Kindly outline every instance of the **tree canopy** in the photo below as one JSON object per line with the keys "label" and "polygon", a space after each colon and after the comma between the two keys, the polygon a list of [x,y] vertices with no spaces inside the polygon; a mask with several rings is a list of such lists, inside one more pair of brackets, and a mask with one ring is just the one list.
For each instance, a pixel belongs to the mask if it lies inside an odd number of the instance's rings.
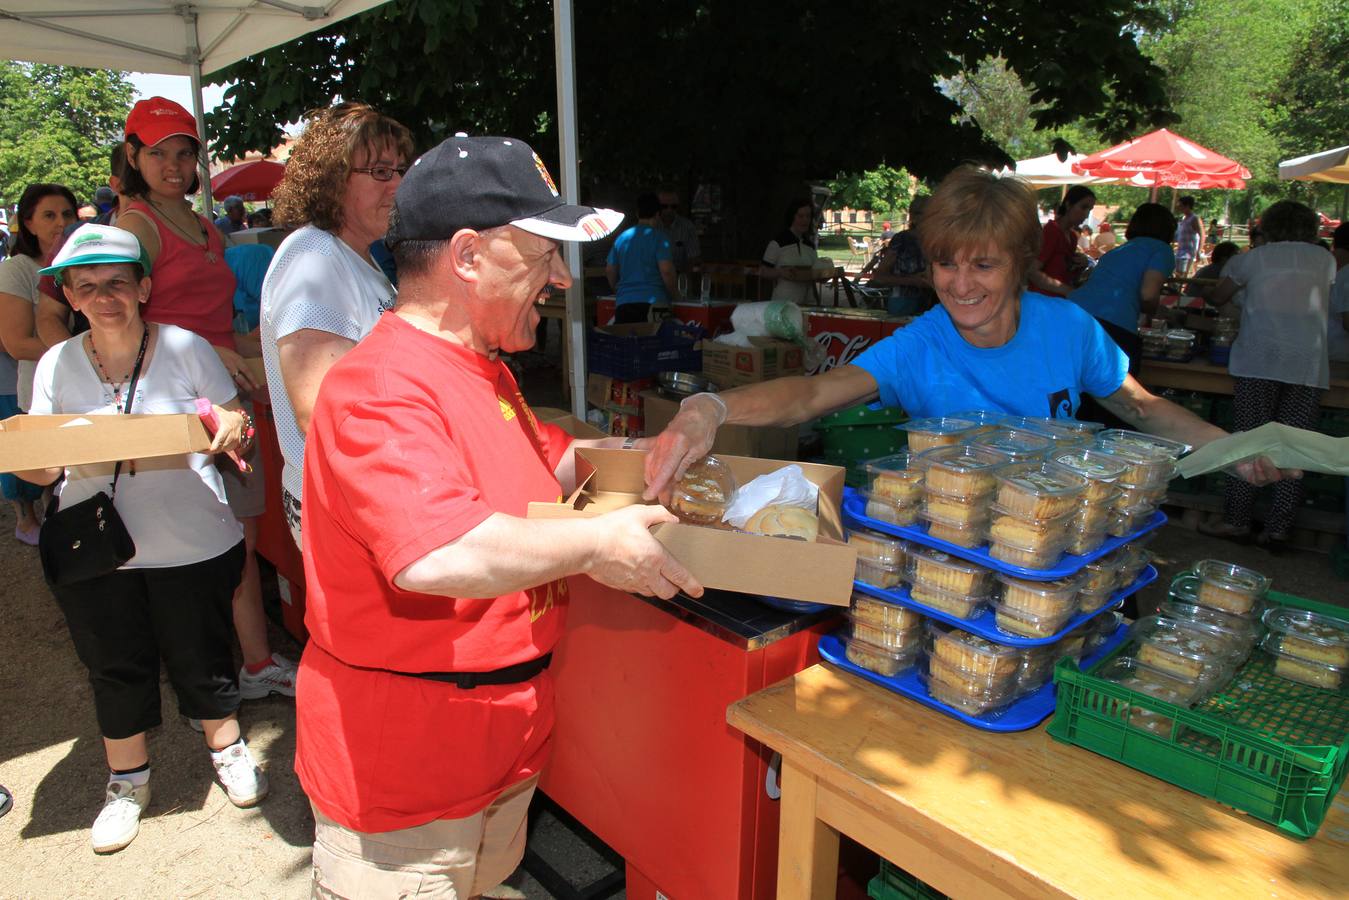
{"label": "tree canopy", "polygon": [[110,71],[0,61],[0,200],[16,203],[28,183],[51,182],[65,184],[82,200],[88,200],[99,186],[107,184],[110,148],[121,138],[126,115],[133,101],[133,87],[123,74]]}

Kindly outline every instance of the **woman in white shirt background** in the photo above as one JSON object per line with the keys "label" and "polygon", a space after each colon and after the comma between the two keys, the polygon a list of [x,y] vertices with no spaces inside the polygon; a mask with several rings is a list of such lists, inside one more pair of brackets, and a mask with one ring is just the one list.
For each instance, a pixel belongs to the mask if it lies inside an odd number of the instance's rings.
{"label": "woman in white shirt background", "polygon": [[[1312,209],[1295,201],[1280,201],[1267,208],[1259,223],[1267,242],[1229,260],[1209,301],[1218,306],[1231,301],[1242,309],[1242,326],[1230,352],[1229,371],[1234,379],[1235,431],[1247,431],[1272,421],[1304,429],[1314,429],[1318,421],[1320,398],[1329,385],[1327,338],[1330,292],[1336,273],[1334,256],[1315,243],[1320,220]],[[1275,485],[1272,505],[1257,542],[1276,548],[1287,539],[1304,492],[1300,479],[1287,479]],[[1242,538],[1251,534],[1251,516],[1256,488],[1229,476],[1225,485],[1223,523],[1203,530],[1221,537]]]}

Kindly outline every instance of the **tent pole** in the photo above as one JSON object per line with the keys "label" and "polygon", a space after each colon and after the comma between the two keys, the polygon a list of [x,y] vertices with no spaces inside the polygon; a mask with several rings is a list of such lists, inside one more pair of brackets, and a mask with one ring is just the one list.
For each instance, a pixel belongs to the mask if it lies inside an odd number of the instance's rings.
{"label": "tent pole", "polygon": [[210,181],[209,162],[209,152],[205,130],[204,119],[201,58],[199,40],[197,32],[197,16],[189,7],[183,7],[182,15],[187,29],[187,52],[190,62],[191,95],[200,149],[198,161],[202,211],[208,218],[214,219]]}
{"label": "tent pole", "polygon": [[[560,174],[564,200],[570,204],[580,204],[574,46],[574,21],[572,0],[554,0],[554,23]],[[579,243],[569,241],[564,244],[564,253],[572,278],[572,286],[566,291],[566,311],[564,344],[569,350],[570,371],[563,374],[570,380],[572,413],[583,420],[585,415],[586,337],[584,282]]]}

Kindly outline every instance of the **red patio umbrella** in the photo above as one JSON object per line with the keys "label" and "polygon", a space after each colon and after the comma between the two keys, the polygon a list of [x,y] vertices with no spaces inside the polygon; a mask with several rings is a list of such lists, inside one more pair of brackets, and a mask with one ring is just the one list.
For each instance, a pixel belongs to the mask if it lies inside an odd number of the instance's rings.
{"label": "red patio umbrella", "polygon": [[261,201],[269,199],[274,189],[285,173],[285,166],[277,162],[266,160],[255,160],[234,165],[218,173],[211,178],[211,190],[214,197],[224,197],[236,195],[247,201]]}
{"label": "red patio umbrella", "polygon": [[1081,174],[1102,177],[1132,179],[1134,183],[1157,187],[1164,186],[1185,189],[1239,189],[1245,187],[1245,179],[1250,177],[1250,171],[1237,162],[1164,129],[1149,134],[1087,156],[1073,164],[1073,170]]}

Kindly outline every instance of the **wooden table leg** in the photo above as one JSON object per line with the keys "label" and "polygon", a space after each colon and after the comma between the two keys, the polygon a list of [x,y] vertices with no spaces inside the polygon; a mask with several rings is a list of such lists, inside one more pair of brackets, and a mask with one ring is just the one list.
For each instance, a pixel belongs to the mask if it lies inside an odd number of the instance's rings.
{"label": "wooden table leg", "polygon": [[777,900],[835,900],[838,875],[839,833],[816,817],[818,784],[815,776],[784,758],[781,773],[782,802],[779,848]]}

